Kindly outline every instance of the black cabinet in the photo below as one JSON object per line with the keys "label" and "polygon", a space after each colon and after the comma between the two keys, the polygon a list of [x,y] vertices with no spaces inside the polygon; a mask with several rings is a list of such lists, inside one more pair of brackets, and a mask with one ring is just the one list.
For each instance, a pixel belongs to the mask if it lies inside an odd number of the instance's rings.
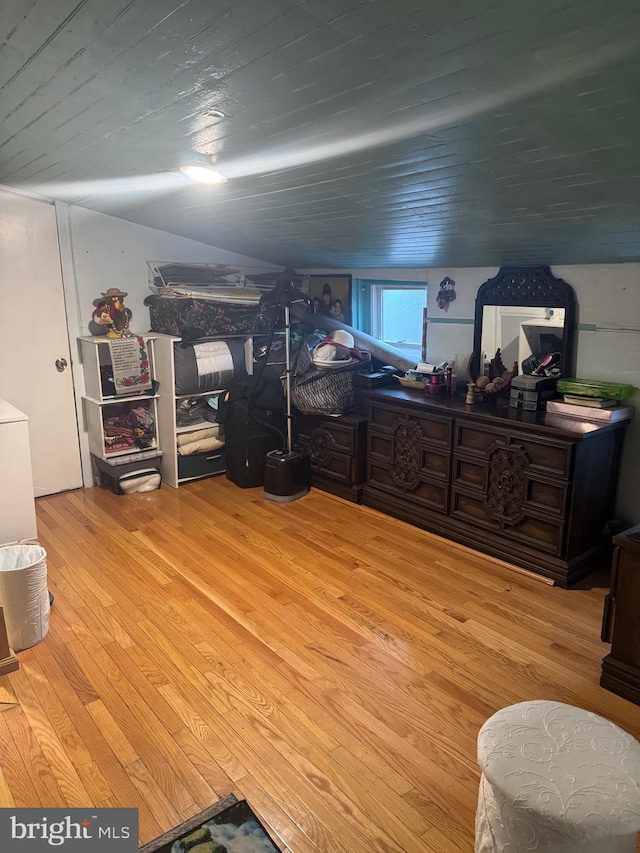
{"label": "black cabinet", "polygon": [[362,503],[362,495],[366,472],[366,443],[367,421],[365,416],[348,414],[335,417],[323,416],[299,416],[296,420],[297,441],[308,452],[311,462],[312,486],[330,492],[353,502]]}
{"label": "black cabinet", "polygon": [[611,577],[611,587],[605,601],[602,631],[602,641],[611,643],[611,651],[602,662],[601,686],[640,706],[640,524],[620,534],[613,539],[614,548]]}

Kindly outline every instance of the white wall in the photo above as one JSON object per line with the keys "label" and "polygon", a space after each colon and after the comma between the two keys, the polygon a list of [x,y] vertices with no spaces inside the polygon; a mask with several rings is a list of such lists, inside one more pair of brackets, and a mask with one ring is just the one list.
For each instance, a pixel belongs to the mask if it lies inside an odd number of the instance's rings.
{"label": "white wall", "polygon": [[246,272],[267,271],[278,267],[263,261],[234,253],[195,241],[75,206],[56,203],[59,219],[68,223],[73,260],[73,272],[79,308],[80,336],[90,334],[88,327],[94,307],[92,302],[110,287],[118,287],[128,293],[124,303],[132,310],[131,330],[135,332],[146,332],[149,328],[149,312],[142,301],[151,294],[148,284],[146,261],[165,261],[226,264]]}
{"label": "white wall", "polygon": [[76,338],[90,334],[89,325],[94,307],[93,302],[110,287],[118,287],[128,293],[124,304],[132,310],[131,329],[135,334],[149,331],[149,311],[142,301],[153,292],[149,288],[146,261],[164,261],[225,264],[249,273],[281,268],[260,260],[234,253],[195,241],[75,206],[56,202],[56,207],[65,293],[68,325],[73,363],[74,384],[76,391],[84,485],[92,485],[90,457],[80,398],[84,391],[84,381]]}
{"label": "white wall", "polygon": [[[636,263],[601,265],[568,265],[551,267],[553,274],[569,283],[575,291],[577,302],[577,348],[576,375],[580,377],[628,383],[636,388],[634,396],[629,402],[636,406],[637,416],[627,429],[619,480],[616,513],[619,518],[630,523],[640,523],[640,487],[638,480],[640,461],[640,264]],[[305,270],[309,273],[351,273],[354,279],[426,280],[428,285],[428,309],[427,360],[432,363],[453,359],[455,354],[470,354],[473,346],[473,323],[476,294],[479,286],[498,272],[498,267],[481,268],[328,270]],[[456,282],[456,300],[450,303],[447,311],[438,308],[436,301],[438,285],[447,275]]]}

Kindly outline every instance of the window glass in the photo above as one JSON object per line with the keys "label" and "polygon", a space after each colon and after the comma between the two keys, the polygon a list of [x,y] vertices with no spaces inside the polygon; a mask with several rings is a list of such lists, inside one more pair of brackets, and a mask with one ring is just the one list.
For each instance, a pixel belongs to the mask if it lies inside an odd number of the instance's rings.
{"label": "window glass", "polygon": [[379,282],[372,285],[372,335],[400,350],[410,357],[420,361],[423,328],[423,311],[427,303],[427,289],[425,284]]}

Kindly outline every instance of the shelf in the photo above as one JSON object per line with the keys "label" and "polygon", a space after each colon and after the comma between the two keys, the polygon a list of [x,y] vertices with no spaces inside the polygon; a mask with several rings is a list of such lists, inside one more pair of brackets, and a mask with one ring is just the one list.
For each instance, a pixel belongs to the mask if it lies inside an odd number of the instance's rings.
{"label": "shelf", "polygon": [[[105,452],[102,458],[106,461],[112,458],[139,454],[142,450],[137,447],[130,449],[124,449],[119,451],[109,452]],[[145,450],[158,451],[157,442],[154,442],[152,445],[143,449]]]}
{"label": "shelf", "polygon": [[217,424],[214,422],[205,420],[196,424],[186,425],[187,426],[176,427],[175,433],[178,435],[196,431],[208,428]]}
{"label": "shelf", "polygon": [[175,400],[196,398],[205,397],[213,395],[226,393],[225,392],[226,389],[215,389],[206,391],[190,393],[186,394],[174,395]]}
{"label": "shelf", "polygon": [[[98,402],[114,402],[123,399],[149,397],[153,396],[149,388],[146,394],[123,394],[105,393],[105,387],[103,381],[103,370],[111,366],[110,348],[106,345],[112,340],[105,337],[78,337],[84,378],[86,397]],[[149,374],[152,380],[155,376],[154,353],[154,347],[155,335],[133,335],[134,338],[142,338],[145,343],[149,366]]]}
{"label": "shelf", "polygon": [[159,399],[159,394],[129,394],[125,395],[122,395],[110,397],[104,397],[101,399],[97,399],[89,395],[83,395],[83,399],[85,399],[102,406],[114,405],[119,403],[132,402],[138,400],[142,400]]}
{"label": "shelf", "polygon": [[[104,460],[124,455],[129,455],[151,450],[157,450],[159,446],[158,435],[158,400],[156,396],[143,398],[135,397],[129,397],[119,400],[102,402],[86,396],[83,399],[88,433],[89,447],[92,454]],[[106,443],[105,419],[115,416],[120,416],[140,406],[144,407],[150,414],[153,424],[153,437],[150,443],[143,447],[137,445],[107,452]],[[134,429],[134,423],[129,428]]]}
{"label": "shelf", "polygon": [[[206,454],[195,454],[191,456],[182,456],[177,453],[176,440],[177,436],[214,426],[216,422],[208,421],[177,427],[176,414],[176,404],[185,399],[199,399],[225,394],[226,388],[218,388],[179,395],[175,394],[175,369],[174,344],[180,343],[181,339],[173,335],[166,335],[158,333],[154,345],[154,354],[156,361],[156,376],[160,382],[158,405],[158,426],[164,452],[162,467],[163,483],[175,489],[181,484],[208,476],[223,473],[226,469],[224,447]],[[252,356],[253,352],[251,335],[221,335],[216,339],[223,340],[234,338],[244,340],[244,363],[247,374],[251,375],[253,368]]]}

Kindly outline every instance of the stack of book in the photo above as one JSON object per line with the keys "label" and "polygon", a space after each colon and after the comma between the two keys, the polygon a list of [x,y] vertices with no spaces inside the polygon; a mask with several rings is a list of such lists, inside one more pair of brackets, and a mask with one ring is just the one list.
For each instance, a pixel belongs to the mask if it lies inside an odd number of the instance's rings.
{"label": "stack of book", "polygon": [[616,398],[602,398],[569,394],[563,394],[563,401],[555,400],[547,402],[547,413],[559,414],[584,420],[590,420],[607,423],[611,423],[632,418],[634,411],[634,406],[621,405]]}

